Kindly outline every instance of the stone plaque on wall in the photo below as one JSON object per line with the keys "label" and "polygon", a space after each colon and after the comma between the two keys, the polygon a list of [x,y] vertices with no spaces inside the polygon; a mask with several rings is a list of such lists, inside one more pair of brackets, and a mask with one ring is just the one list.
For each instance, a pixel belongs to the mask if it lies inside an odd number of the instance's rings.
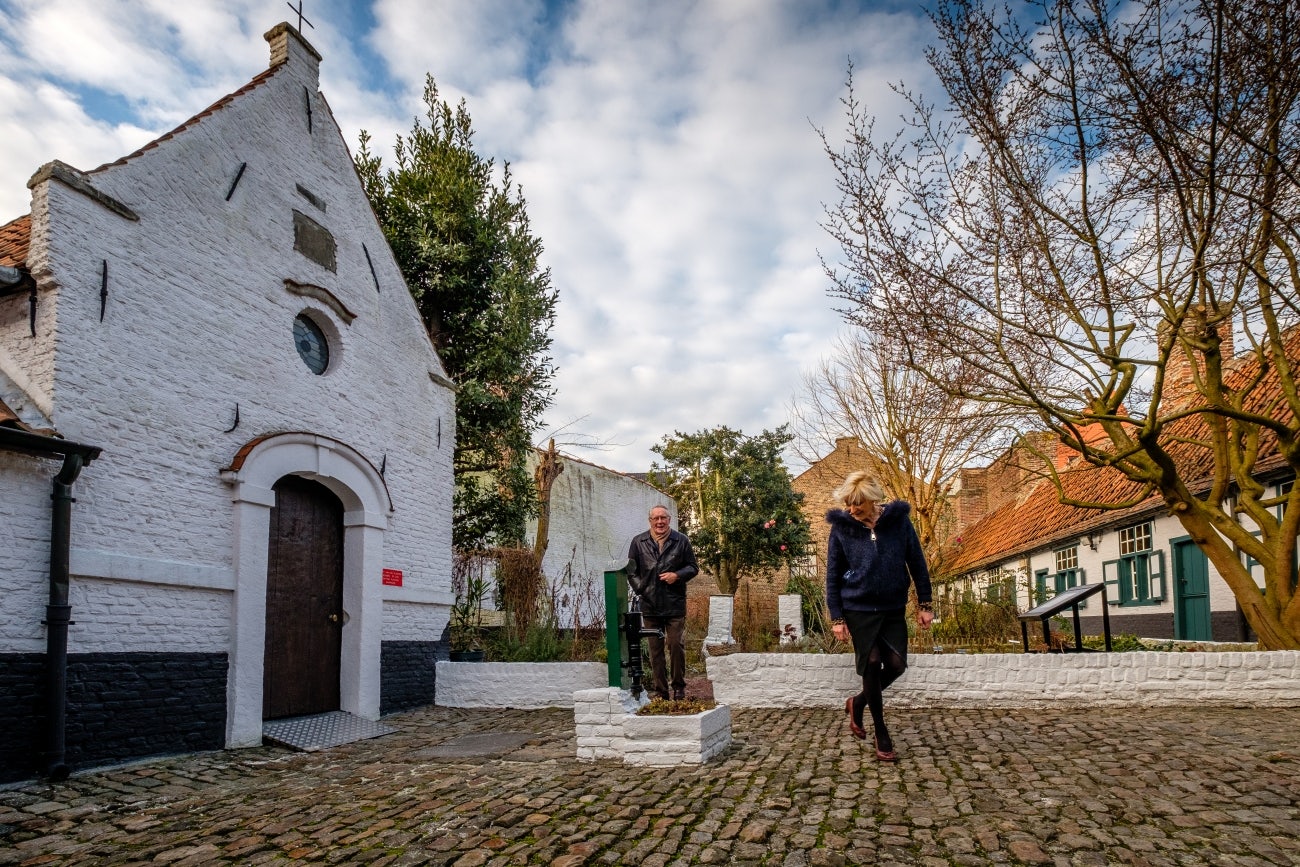
{"label": "stone plaque on wall", "polygon": [[336,255],[337,246],[334,238],[328,229],[306,215],[294,210],[293,214],[294,224],[294,249],[308,258],[333,272],[337,272]]}

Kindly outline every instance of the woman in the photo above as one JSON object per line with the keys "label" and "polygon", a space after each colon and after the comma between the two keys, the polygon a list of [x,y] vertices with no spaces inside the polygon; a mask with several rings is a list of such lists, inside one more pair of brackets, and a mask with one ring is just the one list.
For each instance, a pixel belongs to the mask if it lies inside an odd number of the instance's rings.
{"label": "woman", "polygon": [[862,679],[862,691],[844,703],[852,736],[865,740],[862,711],[869,708],[873,724],[876,755],[879,761],[896,762],[897,756],[883,717],[883,690],[905,672],[908,637],[905,614],[910,584],[915,584],[918,600],[917,620],[921,629],[928,629],[933,619],[930,578],[918,536],[909,519],[910,506],[901,500],[884,503],[885,494],[879,483],[864,470],[851,473],[832,496],[844,503],[845,510],[830,510],[825,517],[831,528],[828,547],[826,597],[835,638],[853,643],[857,673]]}

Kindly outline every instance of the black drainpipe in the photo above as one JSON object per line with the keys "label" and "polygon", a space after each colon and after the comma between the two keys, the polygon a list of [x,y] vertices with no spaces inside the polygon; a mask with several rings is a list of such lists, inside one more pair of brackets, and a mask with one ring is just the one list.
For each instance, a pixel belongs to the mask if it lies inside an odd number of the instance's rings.
{"label": "black drainpipe", "polygon": [[70,769],[65,760],[66,746],[66,685],[68,634],[71,622],[71,606],[69,602],[71,514],[73,501],[72,485],[86,462],[82,454],[65,454],[63,468],[53,480],[49,588],[49,601],[46,614],[47,638],[47,706],[49,713],[49,740],[47,752],[47,774],[50,780],[57,782],[68,778]]}
{"label": "black drainpipe", "polygon": [[101,448],[12,428],[0,427],[0,449],[37,455],[42,457],[63,456],[63,467],[53,480],[48,603],[45,623],[47,627],[46,682],[48,735],[46,757],[46,771],[50,781],[59,782],[69,777],[70,769],[65,760],[67,698],[66,693],[68,628],[71,623],[71,607],[69,603],[71,511],[73,501],[72,486],[84,466],[100,455]]}

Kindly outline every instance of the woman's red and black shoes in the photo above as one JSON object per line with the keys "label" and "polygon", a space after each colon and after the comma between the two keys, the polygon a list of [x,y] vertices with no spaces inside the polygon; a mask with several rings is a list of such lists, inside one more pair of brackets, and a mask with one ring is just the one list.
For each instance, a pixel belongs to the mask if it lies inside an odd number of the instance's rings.
{"label": "woman's red and black shoes", "polygon": [[864,741],[866,737],[865,729],[854,720],[853,705],[853,696],[846,700],[845,708],[848,719],[851,734],[856,738]]}
{"label": "woman's red and black shoes", "polygon": [[882,749],[880,745],[879,736],[873,732],[873,742],[877,760],[884,762],[897,762],[897,753],[893,748],[892,743],[887,743],[889,749]]}

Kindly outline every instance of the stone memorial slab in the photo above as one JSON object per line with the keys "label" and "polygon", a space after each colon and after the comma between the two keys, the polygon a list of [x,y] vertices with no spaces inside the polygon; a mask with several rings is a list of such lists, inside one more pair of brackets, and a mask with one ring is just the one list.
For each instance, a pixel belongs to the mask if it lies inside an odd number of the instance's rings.
{"label": "stone memorial slab", "polygon": [[732,633],[732,629],[734,609],[734,598],[728,595],[710,595],[708,631],[705,640],[705,645],[733,644],[734,640]]}
{"label": "stone memorial slab", "polygon": [[784,644],[796,642],[803,638],[804,632],[802,614],[802,596],[798,594],[783,594],[778,596],[778,627],[780,634],[780,643]]}

